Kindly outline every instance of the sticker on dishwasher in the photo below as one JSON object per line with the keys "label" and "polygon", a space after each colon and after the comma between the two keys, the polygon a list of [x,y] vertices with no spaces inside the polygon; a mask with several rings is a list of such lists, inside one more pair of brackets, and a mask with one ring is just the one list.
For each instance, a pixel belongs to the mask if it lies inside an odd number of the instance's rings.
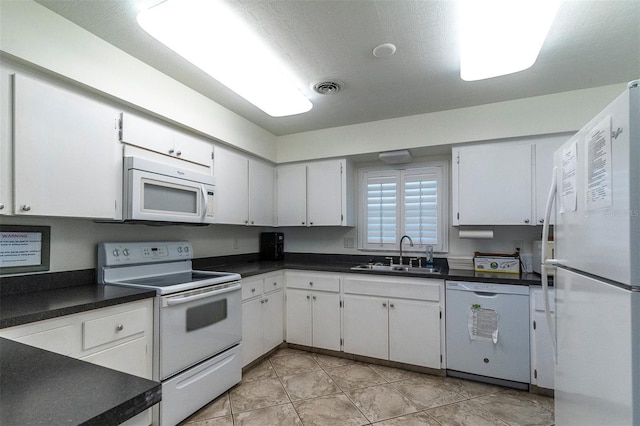
{"label": "sticker on dishwasher", "polygon": [[470,307],[468,315],[468,329],[471,340],[486,341],[490,341],[497,345],[498,337],[498,313],[492,309],[481,308],[480,305],[475,304]]}

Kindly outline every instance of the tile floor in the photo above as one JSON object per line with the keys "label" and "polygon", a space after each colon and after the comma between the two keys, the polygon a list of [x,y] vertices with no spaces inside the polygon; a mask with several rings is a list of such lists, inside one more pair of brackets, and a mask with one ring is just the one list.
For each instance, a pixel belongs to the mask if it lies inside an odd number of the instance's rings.
{"label": "tile floor", "polygon": [[440,377],[286,348],[277,350],[269,358],[244,373],[242,382],[186,420],[183,426],[270,425],[425,425],[429,426],[446,425],[550,425],[554,423],[553,398],[532,394],[527,392],[453,378]]}

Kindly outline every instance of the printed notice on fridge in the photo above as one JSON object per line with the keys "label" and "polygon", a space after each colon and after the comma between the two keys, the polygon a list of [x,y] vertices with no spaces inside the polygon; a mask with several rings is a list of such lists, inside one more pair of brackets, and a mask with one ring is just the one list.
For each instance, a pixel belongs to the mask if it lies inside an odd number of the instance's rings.
{"label": "printed notice on fridge", "polygon": [[4,268],[13,267],[29,266],[40,265],[42,261],[42,238],[43,234],[39,232],[0,232],[0,267]]}
{"label": "printed notice on fridge", "polygon": [[568,147],[562,150],[561,155],[561,181],[560,190],[561,198],[560,213],[564,213],[566,211],[576,211],[577,205],[576,178],[576,169],[577,165],[576,154],[577,144],[574,140]]}
{"label": "printed notice on fridge", "polygon": [[596,125],[586,136],[586,180],[585,184],[586,192],[586,209],[589,210],[612,206],[611,158],[611,117],[607,116]]}

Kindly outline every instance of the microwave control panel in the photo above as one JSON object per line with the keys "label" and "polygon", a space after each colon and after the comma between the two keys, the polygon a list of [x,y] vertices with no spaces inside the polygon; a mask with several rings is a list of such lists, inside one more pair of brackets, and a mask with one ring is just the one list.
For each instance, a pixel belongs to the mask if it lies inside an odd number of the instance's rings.
{"label": "microwave control panel", "polygon": [[212,190],[207,190],[207,205],[206,216],[209,217],[214,217],[214,191]]}

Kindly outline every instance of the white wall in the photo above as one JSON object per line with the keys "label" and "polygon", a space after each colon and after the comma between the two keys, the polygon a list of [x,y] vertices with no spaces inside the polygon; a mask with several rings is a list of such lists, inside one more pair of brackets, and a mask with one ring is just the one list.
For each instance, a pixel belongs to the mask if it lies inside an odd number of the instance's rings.
{"label": "white wall", "polygon": [[277,159],[278,163],[392,150],[454,144],[479,141],[576,131],[626,89],[625,82],[619,84],[465,108],[332,128],[277,137]]}
{"label": "white wall", "polygon": [[2,1],[0,5],[0,49],[5,53],[92,89],[200,133],[272,161],[276,161],[276,140],[274,135],[232,112],[182,84],[172,79],[42,6],[30,0]]}
{"label": "white wall", "polygon": [[90,220],[80,219],[24,217],[9,217],[3,216],[0,221],[4,225],[18,224],[25,225],[51,226],[51,243],[50,272],[66,271],[95,268],[97,260],[97,243],[105,241],[162,241],[189,240],[193,245],[195,258],[251,253],[257,253],[259,249],[259,233],[266,229],[254,227],[220,225],[198,226],[155,226],[128,224],[116,224],[96,223]]}

